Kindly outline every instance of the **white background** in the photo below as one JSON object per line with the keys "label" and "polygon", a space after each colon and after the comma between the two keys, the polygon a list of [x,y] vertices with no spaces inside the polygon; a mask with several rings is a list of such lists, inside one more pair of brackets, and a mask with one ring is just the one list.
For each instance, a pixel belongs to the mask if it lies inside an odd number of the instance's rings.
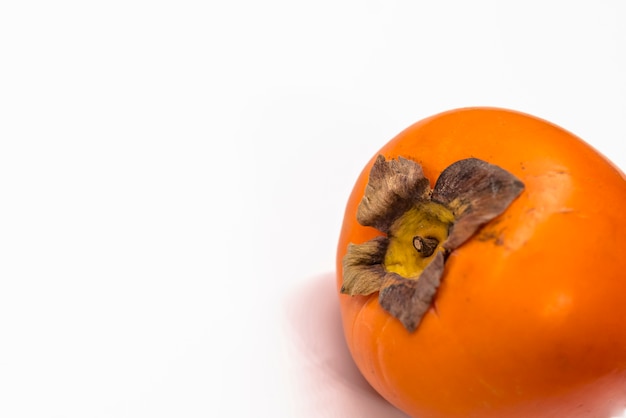
{"label": "white background", "polygon": [[335,248],[347,196],[365,162],[388,140],[417,120],[454,107],[485,105],[513,108],[545,118],[581,136],[624,169],[626,160],[626,3],[621,1],[470,1],[124,1],[5,1],[0,4],[0,417],[179,417],[282,416],[305,417],[403,417],[370,390],[351,363],[342,339],[333,281]]}

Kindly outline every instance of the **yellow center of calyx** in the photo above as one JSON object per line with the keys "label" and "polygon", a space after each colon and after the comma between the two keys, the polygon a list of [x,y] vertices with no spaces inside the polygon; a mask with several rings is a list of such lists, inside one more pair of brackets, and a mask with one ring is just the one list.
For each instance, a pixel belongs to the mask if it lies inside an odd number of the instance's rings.
{"label": "yellow center of calyx", "polygon": [[450,227],[454,221],[454,216],[448,208],[436,202],[427,201],[419,204],[407,211],[391,225],[388,235],[388,247],[384,259],[384,265],[387,271],[394,272],[408,279],[417,279],[424,269],[430,262],[437,252],[444,250],[442,245],[448,236]]}

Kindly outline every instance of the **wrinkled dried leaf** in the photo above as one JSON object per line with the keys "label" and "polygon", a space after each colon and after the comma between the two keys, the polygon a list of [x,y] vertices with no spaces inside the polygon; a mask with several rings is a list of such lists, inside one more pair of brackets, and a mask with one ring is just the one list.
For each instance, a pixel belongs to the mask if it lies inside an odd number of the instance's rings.
{"label": "wrinkled dried leaf", "polygon": [[368,183],[357,213],[357,220],[361,225],[374,227],[379,230],[386,233],[393,222],[407,210],[421,200],[428,199],[430,192],[429,181],[424,176],[421,166],[413,161],[400,157],[396,160],[386,161],[384,156],[379,155],[371,170]]}
{"label": "wrinkled dried leaf", "polygon": [[430,308],[437,290],[440,284],[444,269],[444,264],[445,258],[443,252],[438,252],[430,263],[424,270],[417,280],[406,279],[394,273],[387,273],[381,290],[379,296],[379,304],[392,315],[401,321],[405,328],[411,332],[415,330],[421,321],[424,315]]}
{"label": "wrinkled dried leaf", "polygon": [[456,219],[449,236],[443,246],[448,250],[453,250],[457,248],[473,235],[478,229],[505,211],[510,204],[524,189],[523,183],[507,171],[499,167],[478,159],[472,158],[457,161],[443,171],[437,180],[432,195],[433,200],[448,206],[453,212]]}
{"label": "wrinkled dried leaf", "polygon": [[387,248],[388,240],[386,237],[377,237],[362,244],[349,244],[347,252],[343,260],[343,280],[341,292],[352,296],[357,295],[367,295],[380,290],[385,272],[383,264],[385,252]]}

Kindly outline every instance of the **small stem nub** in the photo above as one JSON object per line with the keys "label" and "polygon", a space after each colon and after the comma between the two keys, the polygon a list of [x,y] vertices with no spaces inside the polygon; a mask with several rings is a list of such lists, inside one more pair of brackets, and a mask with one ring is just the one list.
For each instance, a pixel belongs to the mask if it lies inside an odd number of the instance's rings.
{"label": "small stem nub", "polygon": [[439,242],[436,238],[428,237],[415,236],[413,239],[413,245],[418,252],[422,257],[428,257],[432,255],[439,244]]}

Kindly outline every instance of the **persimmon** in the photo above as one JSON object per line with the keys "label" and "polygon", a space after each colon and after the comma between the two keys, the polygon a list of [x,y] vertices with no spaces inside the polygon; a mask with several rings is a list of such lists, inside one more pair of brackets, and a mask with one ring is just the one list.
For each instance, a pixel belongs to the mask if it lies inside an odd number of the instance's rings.
{"label": "persimmon", "polygon": [[463,108],[441,113],[413,124],[381,148],[365,166],[348,200],[337,252],[337,286],[346,341],[356,365],[369,383],[387,400],[413,417],[422,418],[474,417],[513,418],[573,417],[607,418],[621,414],[626,407],[626,177],[615,165],[577,136],[545,120],[520,112],[495,108]]}

